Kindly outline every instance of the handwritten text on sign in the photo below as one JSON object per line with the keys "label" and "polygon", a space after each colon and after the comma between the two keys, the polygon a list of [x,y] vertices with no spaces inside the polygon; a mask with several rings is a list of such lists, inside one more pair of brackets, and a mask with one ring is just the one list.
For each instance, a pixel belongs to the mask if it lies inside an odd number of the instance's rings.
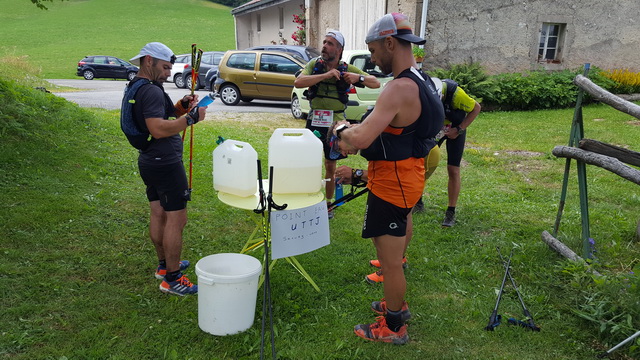
{"label": "handwritten text on sign", "polygon": [[329,226],[326,202],[324,200],[316,204],[308,207],[291,210],[276,211],[271,213],[271,229],[272,259],[283,258],[307,253],[327,245],[330,243]]}

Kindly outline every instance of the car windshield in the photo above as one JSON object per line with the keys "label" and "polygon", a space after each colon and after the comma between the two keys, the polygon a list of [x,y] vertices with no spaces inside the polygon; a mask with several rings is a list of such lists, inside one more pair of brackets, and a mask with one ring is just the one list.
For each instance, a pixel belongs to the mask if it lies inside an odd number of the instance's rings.
{"label": "car windshield", "polygon": [[370,60],[370,55],[366,54],[362,55],[358,55],[351,58],[351,64],[355,66],[369,74],[378,77],[383,77],[387,75],[382,73],[381,69]]}
{"label": "car windshield", "polygon": [[321,52],[316,49],[311,47],[307,47],[306,50],[307,54],[310,59],[321,56]]}

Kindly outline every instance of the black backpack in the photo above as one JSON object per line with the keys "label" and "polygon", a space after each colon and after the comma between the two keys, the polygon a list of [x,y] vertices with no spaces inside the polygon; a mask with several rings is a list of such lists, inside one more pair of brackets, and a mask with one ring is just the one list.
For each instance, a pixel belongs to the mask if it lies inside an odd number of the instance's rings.
{"label": "black backpack", "polygon": [[452,104],[453,96],[458,86],[458,83],[450,79],[444,79],[443,82],[447,85],[446,93],[443,99],[443,103],[445,114],[445,118],[452,122],[452,128],[460,125],[466,116],[468,114],[464,111],[459,109],[454,109]]}
{"label": "black backpack", "polygon": [[[338,98],[318,94],[319,83],[311,86],[305,91],[304,95],[306,96],[310,103],[313,98],[318,97],[336,99],[345,105],[348,101],[348,90],[350,89],[350,85],[345,81],[341,77],[341,79],[330,85],[335,85],[338,93]],[[312,75],[320,74],[326,72],[324,68],[325,64],[322,58],[317,58],[313,68]],[[337,70],[341,73],[348,71],[348,66],[346,62],[340,61]]]}
{"label": "black backpack", "polygon": [[140,78],[132,82],[128,83],[124,90],[124,94],[121,107],[120,122],[121,129],[127,138],[130,144],[135,148],[139,150],[145,150],[150,145],[150,133],[145,124],[139,124],[135,118],[133,109],[135,102],[135,95],[140,88],[145,85],[152,84],[151,80]]}

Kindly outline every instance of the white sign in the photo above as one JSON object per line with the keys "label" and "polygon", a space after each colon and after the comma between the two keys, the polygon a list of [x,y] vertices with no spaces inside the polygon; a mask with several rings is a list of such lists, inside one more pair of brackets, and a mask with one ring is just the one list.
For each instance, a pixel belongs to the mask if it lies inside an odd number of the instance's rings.
{"label": "white sign", "polygon": [[274,211],[270,213],[271,229],[271,233],[272,259],[278,259],[307,253],[330,244],[330,238],[328,216],[326,201],[322,201],[314,205],[308,207],[291,210]]}

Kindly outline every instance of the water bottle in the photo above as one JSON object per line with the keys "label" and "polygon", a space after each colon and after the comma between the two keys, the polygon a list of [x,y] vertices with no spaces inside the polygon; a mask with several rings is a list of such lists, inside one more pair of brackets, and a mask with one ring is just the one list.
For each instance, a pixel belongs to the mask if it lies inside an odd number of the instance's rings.
{"label": "water bottle", "polygon": [[202,98],[199,102],[197,106],[202,107],[207,106],[214,102],[215,98],[215,94],[211,93]]}
{"label": "water bottle", "polygon": [[[338,183],[340,180],[340,178],[336,178],[335,193],[335,199],[338,200],[342,198],[344,196],[343,191],[343,187],[342,183]],[[336,205],[338,206],[345,204],[343,203],[345,202],[341,202]]]}

